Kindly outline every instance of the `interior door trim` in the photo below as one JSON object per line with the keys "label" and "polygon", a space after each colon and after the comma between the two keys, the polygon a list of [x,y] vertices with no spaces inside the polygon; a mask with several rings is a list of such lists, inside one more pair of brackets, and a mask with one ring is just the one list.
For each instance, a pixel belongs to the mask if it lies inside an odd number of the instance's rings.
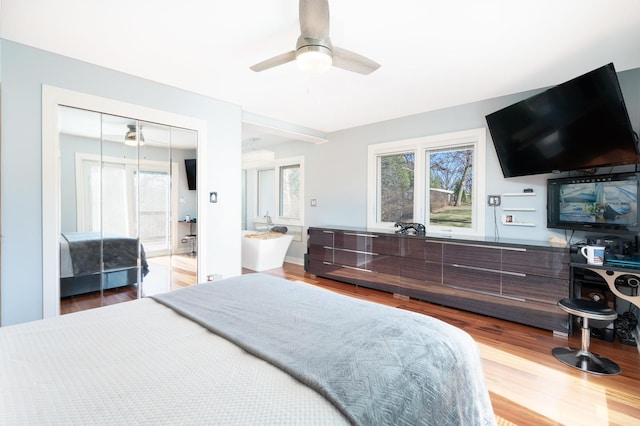
{"label": "interior door trim", "polygon": [[[47,85],[42,85],[42,211],[43,307],[43,318],[56,316],[60,314],[59,293],[60,257],[59,253],[60,223],[60,196],[58,188],[60,184],[59,139],[59,106],[65,106],[78,108],[145,121],[160,123],[175,127],[180,127],[197,131],[198,135],[197,158],[208,159],[206,151],[207,129],[206,121],[187,116],[106,98]],[[205,190],[199,190],[198,195],[199,234],[206,236],[208,231],[207,227],[205,209],[208,204],[208,195]],[[198,238],[198,282],[206,282],[202,260],[207,258],[207,238]],[[197,183],[198,188],[207,188],[207,167],[198,168]]]}

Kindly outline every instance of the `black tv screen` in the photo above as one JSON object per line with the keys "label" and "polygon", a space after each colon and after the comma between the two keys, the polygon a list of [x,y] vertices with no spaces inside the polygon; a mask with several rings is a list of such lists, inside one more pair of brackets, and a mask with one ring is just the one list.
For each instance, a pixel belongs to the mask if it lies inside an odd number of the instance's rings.
{"label": "black tv screen", "polygon": [[604,232],[625,233],[630,232],[637,233],[639,229],[638,197],[640,193],[640,173],[621,173],[583,177],[572,177],[547,180],[547,227],[552,228]]}
{"label": "black tv screen", "polygon": [[196,176],[197,176],[196,169],[196,159],[185,159],[185,164],[187,180],[189,190],[197,190],[196,181],[197,181]]}
{"label": "black tv screen", "polygon": [[592,71],[486,116],[489,129],[505,179],[511,177],[639,163],[637,144],[613,64],[609,64]]}

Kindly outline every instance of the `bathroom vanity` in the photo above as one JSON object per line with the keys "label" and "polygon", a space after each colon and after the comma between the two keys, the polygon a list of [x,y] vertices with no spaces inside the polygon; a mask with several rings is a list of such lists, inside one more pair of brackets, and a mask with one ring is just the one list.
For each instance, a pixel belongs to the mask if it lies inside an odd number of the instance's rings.
{"label": "bathroom vanity", "polygon": [[558,300],[569,297],[569,252],[567,248],[553,247],[545,242],[510,240],[496,240],[489,238],[467,238],[461,239],[448,237],[401,235],[390,232],[369,231],[362,228],[328,227],[310,227],[308,231],[308,248],[305,265],[307,271],[315,275],[413,298],[550,330],[565,335],[569,329],[568,315],[557,306]]}

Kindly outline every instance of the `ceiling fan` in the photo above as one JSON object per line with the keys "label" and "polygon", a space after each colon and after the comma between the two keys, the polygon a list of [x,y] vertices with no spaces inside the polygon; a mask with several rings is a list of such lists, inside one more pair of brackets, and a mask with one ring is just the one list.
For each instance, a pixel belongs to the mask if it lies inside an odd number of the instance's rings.
{"label": "ceiling fan", "polygon": [[342,69],[366,75],[371,73],[380,67],[378,63],[361,55],[332,45],[329,35],[330,24],[328,0],[299,0],[299,20],[301,34],[297,41],[295,50],[281,54],[251,66],[250,69],[257,72],[262,71],[296,60],[299,67],[304,71],[320,73],[328,70],[332,65]]}
{"label": "ceiling fan", "polygon": [[144,145],[145,141],[144,136],[142,132],[142,125],[140,128],[139,141],[137,137],[136,124],[127,124],[128,130],[125,135],[124,144],[133,146],[138,145]]}

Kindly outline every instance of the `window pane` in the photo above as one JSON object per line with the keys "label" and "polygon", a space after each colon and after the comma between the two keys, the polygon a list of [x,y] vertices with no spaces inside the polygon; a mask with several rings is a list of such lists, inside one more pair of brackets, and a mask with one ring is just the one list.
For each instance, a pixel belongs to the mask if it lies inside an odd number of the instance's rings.
{"label": "window pane", "polygon": [[275,189],[275,173],[274,169],[258,170],[258,205],[257,216],[263,217],[268,214],[273,216],[276,206],[274,187]]}
{"label": "window pane", "polygon": [[414,222],[414,173],[415,155],[412,151],[407,153],[388,155],[378,157],[378,171],[380,178],[379,195],[378,193],[379,204],[378,208],[379,222]]}
{"label": "window pane", "polygon": [[279,216],[289,218],[300,218],[300,165],[293,165],[289,166],[280,167],[280,207]]}
{"label": "window pane", "polygon": [[83,228],[78,229],[79,232],[100,232],[101,228],[101,168],[99,162],[89,161],[83,161],[83,168],[84,178],[85,183],[83,195],[83,206],[82,210],[84,214]]}
{"label": "window pane", "polygon": [[170,194],[170,177],[168,173],[164,172],[156,172],[139,170],[138,187],[139,201],[138,205],[140,221],[140,239],[149,251],[165,249],[169,249],[169,237],[170,233],[169,228]]}
{"label": "window pane", "polygon": [[[113,233],[121,235],[129,235],[129,226],[130,224],[128,212],[129,205],[128,198],[127,183],[125,166],[123,164],[109,163],[102,163],[101,188],[101,203],[94,205],[94,209],[101,215],[101,223],[98,221],[101,230],[105,233]],[[92,224],[95,230],[96,223]]]}
{"label": "window pane", "polygon": [[429,225],[436,226],[463,227],[468,228],[472,227],[472,185],[473,147],[459,147],[454,149],[447,149],[428,152],[429,168],[426,173],[429,178],[430,195],[429,200]]}

